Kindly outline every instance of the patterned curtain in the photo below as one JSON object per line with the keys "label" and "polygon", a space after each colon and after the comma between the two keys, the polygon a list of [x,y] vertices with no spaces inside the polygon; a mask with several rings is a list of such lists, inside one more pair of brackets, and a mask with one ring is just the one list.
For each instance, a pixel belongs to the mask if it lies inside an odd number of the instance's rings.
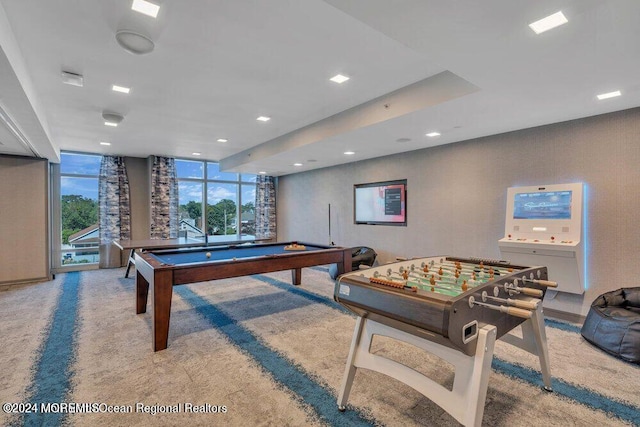
{"label": "patterned curtain", "polygon": [[162,239],[178,237],[178,209],[179,207],[178,184],[174,158],[158,157],[154,157],[151,180],[151,238],[157,238]]}
{"label": "patterned curtain", "polygon": [[256,221],[256,239],[276,239],[276,204],[275,181],[274,177],[261,175],[258,175],[256,185],[256,209],[255,213]]}
{"label": "patterned curtain", "polygon": [[103,156],[101,162],[99,178],[99,229],[100,243],[104,245],[111,245],[112,240],[127,240],[131,237],[129,184],[125,166],[124,158],[117,156]]}

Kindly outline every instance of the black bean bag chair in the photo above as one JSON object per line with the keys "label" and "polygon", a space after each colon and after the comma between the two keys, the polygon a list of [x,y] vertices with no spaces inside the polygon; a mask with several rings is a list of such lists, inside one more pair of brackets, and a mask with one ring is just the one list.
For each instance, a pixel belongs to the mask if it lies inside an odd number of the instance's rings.
{"label": "black bean bag chair", "polygon": [[[369,267],[373,266],[374,263],[377,256],[377,254],[372,248],[366,247],[352,247],[352,270],[359,270],[361,265]],[[336,279],[338,275],[337,264],[332,264],[329,268],[329,273],[332,279]]]}
{"label": "black bean bag chair", "polygon": [[600,295],[592,304],[581,331],[582,336],[588,341],[605,351],[628,362],[640,364],[640,287],[624,288]]}

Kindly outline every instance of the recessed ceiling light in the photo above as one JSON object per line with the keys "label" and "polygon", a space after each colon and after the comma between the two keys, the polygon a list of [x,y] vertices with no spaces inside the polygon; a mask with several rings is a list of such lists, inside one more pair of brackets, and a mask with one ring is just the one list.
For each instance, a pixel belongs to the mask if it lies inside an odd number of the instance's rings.
{"label": "recessed ceiling light", "polygon": [[270,120],[270,117],[263,116],[259,116],[256,120],[264,122],[266,122]]}
{"label": "recessed ceiling light", "polygon": [[258,174],[264,175],[267,173],[265,171],[262,171],[258,172]]}
{"label": "recessed ceiling light", "polygon": [[336,83],[340,84],[345,82],[351,78],[340,74],[338,74],[331,78],[330,79],[330,80]]}
{"label": "recessed ceiling light", "polygon": [[130,53],[138,55],[146,54],[152,52],[154,49],[155,45],[149,36],[133,30],[125,29],[121,29],[116,32],[116,40],[121,47]]}
{"label": "recessed ceiling light", "polygon": [[430,138],[436,137],[442,135],[438,132],[431,132],[426,134],[427,137],[432,137]]}
{"label": "recessed ceiling light", "polygon": [[105,121],[105,125],[109,126],[113,126],[116,127],[124,118],[122,115],[105,111],[102,113],[102,117]]}
{"label": "recessed ceiling light", "polygon": [[110,146],[112,144],[108,142],[100,142],[100,145],[106,146]]}
{"label": "recessed ceiling light", "polygon": [[133,10],[151,17],[156,18],[160,8],[160,6],[145,0],[133,0],[131,8]]}
{"label": "recessed ceiling light", "polygon": [[130,88],[116,85],[112,85],[112,90],[114,91],[123,93],[127,94],[130,92]]}
{"label": "recessed ceiling light", "polygon": [[555,13],[544,18],[529,24],[529,26],[536,34],[540,34],[544,32],[564,24],[568,22],[567,18],[564,15],[561,11]]}
{"label": "recessed ceiling light", "polygon": [[304,165],[301,163],[294,163],[293,166],[299,167]]}
{"label": "recessed ceiling light", "polygon": [[217,142],[219,142],[223,143],[228,142],[228,140],[223,138],[219,138],[218,140],[217,138]]}
{"label": "recessed ceiling light", "polygon": [[353,155],[356,153],[353,151],[346,151],[342,154],[347,155]]}
{"label": "recessed ceiling light", "polygon": [[619,96],[621,96],[621,92],[618,90],[619,91],[615,91],[607,93],[597,95],[598,100],[602,100]]}
{"label": "recessed ceiling light", "polygon": [[198,152],[193,152],[192,155],[196,156],[200,156],[202,154]]}

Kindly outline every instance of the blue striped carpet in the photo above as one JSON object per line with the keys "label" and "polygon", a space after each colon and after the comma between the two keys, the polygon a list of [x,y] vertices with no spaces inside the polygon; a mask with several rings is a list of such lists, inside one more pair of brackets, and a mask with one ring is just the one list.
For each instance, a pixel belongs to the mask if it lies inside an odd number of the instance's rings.
{"label": "blue striped carpet", "polygon": [[[344,413],[337,411],[335,391],[320,378],[306,371],[304,367],[271,346],[242,323],[250,317],[263,317],[283,310],[279,304],[264,304],[243,318],[228,312],[224,304],[216,304],[194,291],[198,285],[174,287],[174,293],[236,348],[256,363],[265,375],[295,396],[295,401],[312,411],[311,417],[322,424],[334,426],[374,425],[381,423],[365,408],[351,407]],[[70,273],[65,275],[61,285],[62,289],[36,357],[31,382],[24,392],[30,402],[39,403],[68,401],[73,390],[74,363],[78,345],[77,334],[82,325],[78,307],[85,293],[81,284],[81,277],[90,281],[91,273]],[[561,398],[569,400],[580,406],[605,413],[609,416],[631,425],[640,425],[640,408],[629,403],[616,400],[584,387],[554,378],[553,383],[554,392]],[[269,275],[256,275],[251,278],[282,292],[299,297],[293,308],[302,308],[309,304],[318,304],[329,308],[342,315],[349,312],[330,298],[293,286]],[[542,386],[539,372],[528,367],[502,359],[498,356],[493,359],[492,369],[497,373],[537,387]],[[62,425],[67,421],[63,414],[32,413],[22,416],[9,418],[9,425],[46,426]],[[579,328],[569,324],[547,319],[545,326],[572,334],[579,334]]]}

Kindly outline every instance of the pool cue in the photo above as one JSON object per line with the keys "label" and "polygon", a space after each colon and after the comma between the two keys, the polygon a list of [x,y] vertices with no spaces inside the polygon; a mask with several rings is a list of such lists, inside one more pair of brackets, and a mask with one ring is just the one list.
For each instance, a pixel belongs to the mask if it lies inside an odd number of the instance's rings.
{"label": "pool cue", "polygon": [[332,240],[331,235],[331,205],[329,202],[328,207],[328,221],[329,239],[329,245],[331,246],[335,246],[335,244]]}

